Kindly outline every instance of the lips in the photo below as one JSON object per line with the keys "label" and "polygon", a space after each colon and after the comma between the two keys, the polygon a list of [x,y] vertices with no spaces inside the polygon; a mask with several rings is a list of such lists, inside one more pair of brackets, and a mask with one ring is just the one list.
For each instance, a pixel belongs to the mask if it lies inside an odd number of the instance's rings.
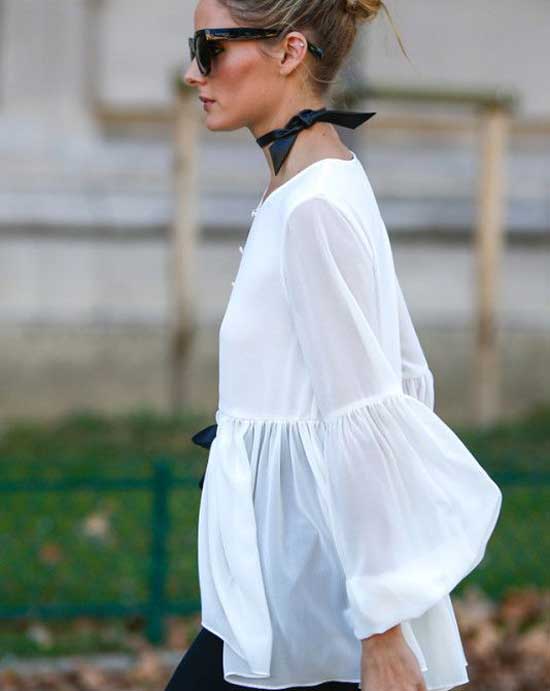
{"label": "lips", "polygon": [[203,103],[213,103],[214,101],[213,99],[209,99],[201,96],[200,99]]}

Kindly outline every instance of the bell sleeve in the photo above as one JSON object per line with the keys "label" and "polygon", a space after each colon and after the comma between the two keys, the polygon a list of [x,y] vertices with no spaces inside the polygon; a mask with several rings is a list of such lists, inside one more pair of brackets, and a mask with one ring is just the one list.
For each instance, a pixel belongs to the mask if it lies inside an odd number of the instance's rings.
{"label": "bell sleeve", "polygon": [[[500,512],[502,497],[500,490],[453,431],[433,412],[433,378],[413,340],[401,342],[401,364],[414,363],[404,374],[392,363],[381,344],[382,311],[386,304],[397,306],[395,338],[399,338],[399,323],[405,324],[410,318],[392,276],[378,277],[372,239],[364,227],[327,197],[320,195],[301,201],[290,212],[285,223],[281,256],[281,275],[296,337],[322,418],[320,428],[323,465],[323,495],[328,498],[328,519],[345,578],[349,607],[345,612],[357,638],[363,639],[423,614],[445,596],[480,563]],[[412,335],[408,326],[401,335]]]}

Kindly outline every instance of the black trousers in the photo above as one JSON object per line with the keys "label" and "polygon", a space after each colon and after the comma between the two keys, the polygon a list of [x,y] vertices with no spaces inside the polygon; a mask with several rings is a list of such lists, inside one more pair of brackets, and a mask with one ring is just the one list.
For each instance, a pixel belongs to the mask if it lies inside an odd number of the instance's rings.
{"label": "black trousers", "polygon": [[[242,686],[225,681],[223,675],[223,640],[206,628],[202,627],[200,631],[189,647],[166,686],[165,691],[250,691],[251,687]],[[352,691],[357,691],[358,685],[354,682],[327,681],[319,685],[302,687],[287,687],[289,691]]]}

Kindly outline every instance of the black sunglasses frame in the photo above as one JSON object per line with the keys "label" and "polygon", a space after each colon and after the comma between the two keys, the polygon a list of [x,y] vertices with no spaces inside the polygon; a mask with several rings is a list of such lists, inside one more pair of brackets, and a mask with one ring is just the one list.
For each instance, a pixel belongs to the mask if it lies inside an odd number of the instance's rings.
{"label": "black sunglasses frame", "polygon": [[[211,72],[212,60],[220,50],[216,48],[216,42],[223,40],[249,40],[275,37],[281,34],[284,29],[276,28],[268,28],[264,29],[258,28],[233,27],[229,28],[207,28],[196,31],[193,37],[188,38],[191,61],[196,58],[199,71],[205,76]],[[306,39],[308,49],[316,57],[320,59],[325,55],[323,50]]]}

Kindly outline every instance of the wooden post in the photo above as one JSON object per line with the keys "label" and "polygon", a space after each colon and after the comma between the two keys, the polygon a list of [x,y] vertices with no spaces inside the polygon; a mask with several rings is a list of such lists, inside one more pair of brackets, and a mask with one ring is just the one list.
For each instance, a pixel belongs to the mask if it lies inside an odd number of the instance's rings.
{"label": "wooden post", "polygon": [[195,101],[197,91],[176,77],[176,97],[174,173],[174,218],[169,249],[170,275],[171,316],[169,386],[172,412],[177,412],[188,402],[189,382],[188,360],[195,327],[195,279],[194,275],[196,239],[199,231],[198,224],[198,114]]}
{"label": "wooden post", "polygon": [[497,311],[500,282],[500,267],[504,234],[505,162],[508,129],[510,116],[507,110],[500,105],[484,107],[481,118],[481,172],[478,196],[478,214],[475,238],[475,256],[477,280],[474,373],[474,405],[476,422],[489,425],[497,419],[501,411],[501,384],[499,366]]}

